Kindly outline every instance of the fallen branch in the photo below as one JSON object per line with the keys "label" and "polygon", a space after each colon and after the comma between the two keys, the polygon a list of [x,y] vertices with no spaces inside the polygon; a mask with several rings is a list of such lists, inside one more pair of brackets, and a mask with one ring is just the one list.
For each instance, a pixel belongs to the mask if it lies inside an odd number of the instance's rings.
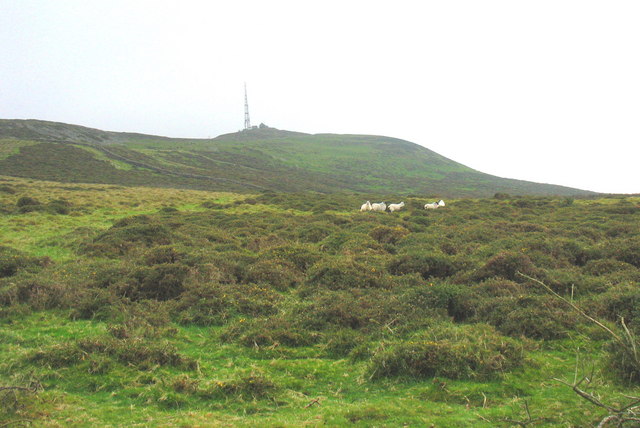
{"label": "fallen branch", "polygon": [[304,408],[308,408],[316,404],[319,406],[321,405],[320,400],[320,398],[316,398],[316,399],[311,400],[311,402],[307,404]]}
{"label": "fallen branch", "polygon": [[32,381],[29,385],[28,387],[16,386],[0,386],[0,392],[13,390],[16,391],[25,391],[33,393],[37,393],[38,391],[43,389],[42,384],[38,381]]}
{"label": "fallen branch", "polygon": [[598,398],[592,394],[582,389],[581,386],[585,381],[587,385],[592,381],[588,378],[584,377],[574,384],[570,384],[560,379],[554,378],[554,380],[570,387],[578,395],[584,399],[597,406],[607,410],[609,414],[603,418],[597,426],[599,428],[605,427],[607,423],[616,421],[615,422],[620,426],[626,422],[640,422],[640,397],[626,396],[634,401],[618,408],[604,403]]}
{"label": "fallen branch", "polygon": [[506,418],[501,419],[501,421],[510,423],[511,424],[515,424],[521,427],[527,427],[528,425],[543,421],[546,419],[544,418],[538,418],[532,419],[529,409],[527,400],[524,400],[524,407],[526,412],[527,418],[527,419],[522,421]]}
{"label": "fallen branch", "polygon": [[617,341],[625,346],[627,346],[624,340],[617,334],[615,332],[599,321],[585,313],[582,309],[569,300],[565,298],[556,292],[550,287],[539,280],[524,274],[518,272],[515,274],[525,278],[538,284],[544,288],[558,298],[567,304],[577,312],[584,317],[594,323],[607,332]]}

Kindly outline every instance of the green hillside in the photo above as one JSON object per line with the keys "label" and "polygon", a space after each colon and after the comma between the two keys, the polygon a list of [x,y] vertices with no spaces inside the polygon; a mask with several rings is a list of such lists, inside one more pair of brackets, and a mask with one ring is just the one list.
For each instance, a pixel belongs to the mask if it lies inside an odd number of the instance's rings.
{"label": "green hillside", "polygon": [[108,132],[74,125],[33,120],[0,120],[0,174],[11,176],[59,181],[152,186],[240,192],[263,190],[294,192],[298,191],[414,194],[446,197],[487,196],[500,192],[522,195],[583,195],[591,192],[566,187],[501,178],[478,172],[414,143],[389,137],[360,135],[319,134],[314,135],[280,130],[267,127],[223,135],[213,139],[180,139],[129,133]]}

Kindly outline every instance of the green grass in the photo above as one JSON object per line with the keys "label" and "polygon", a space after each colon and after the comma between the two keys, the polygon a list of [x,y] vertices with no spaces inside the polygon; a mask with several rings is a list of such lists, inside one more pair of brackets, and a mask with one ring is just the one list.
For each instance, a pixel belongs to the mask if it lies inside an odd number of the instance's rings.
{"label": "green grass", "polygon": [[[428,199],[379,194],[380,198],[408,203],[399,213],[359,213],[359,206],[370,195],[294,193],[243,194],[95,184],[66,184],[2,176],[0,180],[0,225],[3,246],[0,254],[0,385],[25,386],[36,379],[44,388],[37,394],[0,392],[0,424],[27,421],[38,426],[232,425],[247,426],[353,425],[358,426],[510,426],[504,419],[526,420],[525,401],[540,426],[590,426],[606,415],[554,378],[571,382],[575,374],[595,374],[590,389],[608,403],[623,403],[640,394],[639,385],[623,381],[609,363],[608,337],[535,285],[514,275],[518,269],[541,279],[616,330],[617,317],[624,316],[633,332],[639,331],[637,286],[639,282],[640,197],[568,201],[562,198],[447,199],[447,207],[430,212],[421,208]],[[523,360],[507,352],[488,354],[490,358],[514,360],[502,370],[483,372],[472,366],[460,380],[427,374],[431,369],[469,364],[468,335],[479,331],[474,339],[490,348],[500,343],[513,345]],[[409,355],[415,342],[441,346],[452,358],[443,363],[433,354]],[[373,376],[382,352],[399,368],[396,374]],[[27,196],[41,202],[25,211],[18,201]],[[66,200],[67,213],[57,213],[51,202]]]}

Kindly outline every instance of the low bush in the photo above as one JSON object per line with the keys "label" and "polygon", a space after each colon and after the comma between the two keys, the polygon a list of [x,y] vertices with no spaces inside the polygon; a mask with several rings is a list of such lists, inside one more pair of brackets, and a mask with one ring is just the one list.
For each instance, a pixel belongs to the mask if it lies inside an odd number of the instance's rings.
{"label": "low bush", "polygon": [[155,365],[192,369],[197,368],[197,362],[180,354],[175,347],[166,342],[156,342],[138,337],[128,337],[120,339],[107,336],[85,338],[61,344],[54,344],[35,351],[26,357],[29,362],[35,362],[48,365],[54,368],[66,367],[83,363],[90,357],[94,359],[100,356],[111,356],[121,363],[143,369],[147,369]]}
{"label": "low bush", "polygon": [[184,255],[177,250],[172,246],[164,245],[153,247],[146,251],[143,256],[144,263],[149,266],[160,264],[169,264],[176,263],[183,259]]}
{"label": "low bush", "polygon": [[260,371],[256,370],[241,372],[231,379],[216,381],[210,385],[209,389],[201,393],[207,397],[214,397],[227,398],[229,397],[242,398],[253,400],[259,399],[272,398],[277,394],[280,388],[272,379]]}
{"label": "low bush", "polygon": [[188,285],[172,307],[172,314],[175,320],[182,324],[194,324],[203,326],[216,325],[220,325],[233,314],[232,296],[228,296],[223,285],[207,283],[197,283]]}
{"label": "low bush", "polygon": [[297,233],[300,240],[304,242],[312,243],[316,243],[321,241],[331,234],[337,230],[336,226],[332,223],[326,222],[314,222],[300,228]]}
{"label": "low bush", "polygon": [[413,309],[414,316],[422,318],[431,316],[440,310],[443,314],[457,318],[462,318],[460,312],[464,312],[464,307],[460,304],[464,297],[471,292],[467,286],[442,282],[429,282],[419,286],[403,290],[399,299],[404,307]]}
{"label": "low bush", "polygon": [[321,287],[333,290],[356,288],[375,288],[384,287],[387,283],[381,270],[346,258],[330,257],[317,263],[309,270],[306,285],[311,288]]}
{"label": "low bush", "polygon": [[340,290],[320,290],[305,302],[291,309],[291,318],[297,320],[306,328],[312,330],[332,330],[337,327],[342,328],[357,329],[364,333],[381,328],[385,323],[398,316],[401,311],[397,298],[393,298],[390,293],[379,289],[355,289]]}
{"label": "low bush", "polygon": [[632,265],[640,269],[640,238],[634,237],[636,238],[626,239],[621,242],[617,242],[608,249],[609,254],[614,258],[618,260]]}
{"label": "low bush", "polygon": [[529,338],[547,340],[567,337],[568,332],[576,328],[577,320],[576,314],[569,310],[564,303],[550,296],[533,296],[522,295],[491,298],[484,298],[480,296],[469,306],[473,306],[475,314],[470,320],[477,322],[487,322],[504,334],[515,337],[525,336]]}
{"label": "low bush", "polygon": [[355,347],[362,346],[366,341],[366,337],[359,331],[346,328],[344,328],[327,333],[327,342],[324,348],[328,355],[332,357],[342,358],[348,356]]}
{"label": "low bush", "polygon": [[173,235],[167,227],[146,216],[139,216],[123,219],[115,223],[112,227],[81,246],[81,251],[92,255],[117,256],[121,256],[133,250],[148,248],[157,245],[168,245],[172,243]]}
{"label": "low bush", "polygon": [[50,212],[56,214],[60,214],[65,215],[70,213],[72,205],[70,202],[65,199],[58,199],[48,202],[46,209]]}
{"label": "low bush", "polygon": [[417,254],[413,253],[396,257],[389,263],[388,268],[389,272],[394,275],[401,275],[413,273],[419,273],[425,280],[433,277],[438,278],[444,278],[452,276],[458,271],[458,267],[451,257],[441,254]]}
{"label": "low bush", "polygon": [[635,284],[627,286],[620,286],[612,289],[598,296],[596,305],[599,315],[604,317],[610,321],[617,322],[622,318],[628,326],[640,334],[640,291]]}
{"label": "low bush", "polygon": [[21,197],[17,200],[16,205],[17,207],[34,206],[41,205],[41,202],[34,198],[26,196],[22,196],[24,197]]}
{"label": "low bush", "polygon": [[524,254],[508,251],[503,251],[489,259],[481,269],[477,273],[476,278],[480,280],[486,279],[497,276],[513,281],[522,280],[516,274],[518,272],[533,276],[537,271],[535,267],[528,256]]}
{"label": "low bush", "polygon": [[1,184],[3,185],[0,185],[0,192],[10,194],[16,194],[17,192],[15,188],[10,185],[5,184]]}
{"label": "low bush", "polygon": [[406,228],[399,226],[390,227],[388,226],[378,226],[373,229],[369,234],[378,242],[382,244],[395,244],[410,233]]}
{"label": "low bush", "polygon": [[294,265],[290,262],[283,259],[262,259],[249,266],[246,273],[246,279],[250,282],[260,284],[266,284],[277,290],[283,291],[300,283],[302,277]]}
{"label": "low bush", "polygon": [[368,368],[371,378],[403,376],[421,379],[435,377],[446,377],[452,379],[474,379],[483,380],[495,378],[512,369],[521,365],[524,359],[524,351],[522,346],[512,339],[501,336],[492,327],[481,324],[473,325],[442,325],[414,336],[408,340],[384,345],[375,351]]}
{"label": "low bush", "polygon": [[239,318],[233,324],[229,325],[221,335],[222,340],[228,342],[236,342],[248,347],[273,346],[278,346],[283,345],[292,347],[313,345],[318,342],[321,336],[319,333],[307,330],[303,328],[298,324],[293,322],[281,315],[278,315],[267,318],[255,318],[251,319]]}
{"label": "low bush", "polygon": [[10,277],[22,270],[27,271],[32,271],[37,269],[50,263],[50,260],[46,258],[41,258],[31,257],[19,251],[7,246],[0,246],[0,278]]}

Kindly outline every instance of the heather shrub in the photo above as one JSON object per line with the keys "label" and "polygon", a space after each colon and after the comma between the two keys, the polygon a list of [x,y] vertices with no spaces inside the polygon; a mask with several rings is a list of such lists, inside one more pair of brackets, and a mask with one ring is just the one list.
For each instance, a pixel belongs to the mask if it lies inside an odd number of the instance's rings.
{"label": "heather shrub", "polygon": [[330,257],[323,260],[317,263],[309,270],[306,285],[312,288],[322,287],[334,290],[356,288],[376,288],[385,286],[386,282],[382,272],[374,267],[370,267],[364,264],[345,258]]}
{"label": "heather shrub", "polygon": [[18,303],[27,303],[33,310],[40,310],[58,308],[68,308],[76,299],[76,294],[75,290],[64,283],[58,281],[50,277],[46,277],[42,275],[28,274],[16,279],[15,284],[15,296]]}
{"label": "heather shrub", "polygon": [[222,324],[226,319],[230,317],[233,306],[232,307],[231,297],[227,295],[222,285],[216,284],[195,282],[197,283],[187,285],[184,290],[176,301],[172,306],[172,314],[175,320],[181,324],[194,324],[203,326],[216,325]]}
{"label": "heather shrub", "polygon": [[524,336],[529,338],[547,340],[567,337],[567,333],[575,328],[577,321],[577,315],[569,310],[566,304],[550,296],[508,296],[496,298],[484,298],[480,296],[472,303],[476,313],[471,319],[472,321],[489,323],[502,333],[514,337]]}
{"label": "heather shrub", "polygon": [[284,345],[293,347],[302,346],[307,346],[318,342],[320,338],[319,333],[306,330],[296,323],[288,319],[281,315],[277,315],[266,318],[254,318],[250,319],[242,318],[237,319],[224,330],[220,337],[222,341],[229,342],[236,342],[247,347],[274,346]]}
{"label": "heather shrub", "polygon": [[175,263],[181,260],[185,256],[177,251],[174,247],[166,245],[152,247],[143,254],[143,259],[145,264],[150,266],[160,264]]}
{"label": "heather shrub", "polygon": [[492,327],[482,324],[473,325],[441,325],[415,335],[407,340],[384,345],[375,351],[368,368],[371,378],[403,376],[421,379],[435,377],[444,377],[452,379],[474,379],[483,380],[497,378],[505,372],[521,365],[524,359],[522,346],[512,339],[500,335]]}
{"label": "heather shrub", "polygon": [[251,400],[273,398],[278,392],[280,388],[270,377],[260,371],[254,369],[249,372],[244,371],[236,374],[232,379],[217,381],[211,384],[209,389],[201,394],[208,397],[230,398],[228,397],[242,398]]}
{"label": "heather shrub", "polygon": [[[614,340],[609,341],[605,348],[607,352],[607,364],[617,378],[625,383],[634,384],[640,383],[640,362],[638,359],[638,355],[635,351],[637,344],[637,336],[633,335],[630,339],[627,335],[622,337],[627,346],[623,346]],[[618,332],[622,334],[621,330]]]}
{"label": "heather shrub", "polygon": [[247,281],[254,283],[258,283],[267,284],[277,290],[285,290],[298,284],[301,280],[301,276],[293,264],[283,259],[263,259],[257,261],[248,267],[246,277]]}
{"label": "heather shrub", "polygon": [[109,319],[113,314],[113,312],[118,310],[120,301],[114,294],[107,290],[103,289],[85,289],[80,293],[72,304],[72,309],[71,317],[74,319],[98,319],[102,320]]}
{"label": "heather shrub", "polygon": [[341,329],[328,333],[327,336],[328,340],[324,347],[325,350],[329,356],[333,357],[342,358],[348,356],[354,348],[361,346],[366,342],[366,338],[359,331],[347,328],[341,328]]}
{"label": "heather shrub", "polygon": [[519,283],[499,277],[494,277],[485,280],[470,287],[473,292],[480,296],[489,297],[495,297],[514,296],[523,295],[525,292],[525,288]]}
{"label": "heather shrub", "polygon": [[0,278],[10,277],[22,270],[27,271],[33,271],[49,263],[49,259],[32,257],[28,256],[22,252],[6,246],[0,246]]}
{"label": "heather shrub", "polygon": [[55,214],[60,214],[65,215],[70,213],[71,208],[72,204],[68,201],[64,199],[57,199],[49,202],[46,207],[47,211],[51,212]]}
{"label": "heather shrub", "polygon": [[454,317],[461,310],[460,301],[464,299],[464,296],[470,292],[467,286],[442,282],[429,282],[417,287],[410,288],[403,291],[399,298],[404,307],[410,308],[414,309],[415,316],[420,316],[431,315],[439,310],[445,314]]}
{"label": "heather shrub", "polygon": [[401,275],[413,273],[419,273],[425,280],[433,277],[440,278],[445,278],[451,276],[457,272],[458,268],[451,257],[441,254],[418,254],[412,253],[396,257],[388,264],[388,271],[394,275]]}
{"label": "heather shrub", "polygon": [[400,313],[400,306],[397,300],[384,290],[376,289],[361,289],[356,288],[341,290],[322,290],[312,296],[304,303],[292,309],[291,318],[298,320],[305,328],[316,330],[334,329],[336,327],[354,329],[368,329],[377,328]]}
{"label": "heather shrub", "polygon": [[616,322],[623,318],[626,324],[635,331],[640,332],[640,291],[635,284],[626,286],[620,286],[612,289],[598,296],[595,306],[598,308],[598,314],[611,321]]}
{"label": "heather shrub", "polygon": [[485,264],[477,273],[477,279],[486,279],[495,276],[497,276],[514,281],[520,279],[516,274],[519,272],[529,275],[535,275],[536,269],[528,256],[524,254],[508,251],[503,251],[489,259]]}
{"label": "heather shrub", "polygon": [[143,370],[147,369],[155,365],[194,369],[197,365],[196,361],[180,354],[175,347],[167,342],[152,341],[147,338],[143,338],[136,336],[119,339],[112,336],[97,336],[95,337],[88,337],[62,344],[54,344],[35,351],[26,356],[27,361],[45,364],[55,368],[65,367],[85,363],[88,357],[92,359],[101,356],[109,356],[114,358],[122,364],[133,366]]}
{"label": "heather shrub", "polygon": [[178,297],[184,290],[184,282],[190,272],[187,266],[177,263],[167,263],[148,267],[144,266],[140,267],[133,272],[129,282],[124,284],[124,290],[120,290],[133,300],[144,299],[169,300]]}
{"label": "heather shrub", "polygon": [[369,234],[373,239],[382,244],[395,244],[410,233],[408,230],[403,227],[399,226],[390,227],[388,226],[378,226],[373,229]]}
{"label": "heather shrub", "polygon": [[634,267],[628,263],[614,259],[606,258],[607,259],[592,260],[586,263],[583,269],[585,273],[596,276],[602,276],[627,270]]}
{"label": "heather shrub", "polygon": [[319,260],[322,258],[322,257],[313,246],[306,244],[292,244],[279,247],[275,247],[267,250],[260,257],[285,260],[293,264],[299,271],[304,272]]}
{"label": "heather shrub", "polygon": [[131,250],[159,245],[167,245],[172,243],[172,234],[166,226],[157,222],[146,216],[138,216],[123,219],[115,223],[112,227],[81,246],[81,250],[86,253],[94,255],[116,256],[125,254]]}
{"label": "heather shrub", "polygon": [[316,243],[321,241],[331,234],[334,233],[337,229],[335,225],[331,223],[325,222],[314,222],[304,226],[298,229],[298,238],[303,242]]}
{"label": "heather shrub", "polygon": [[2,184],[1,186],[0,184],[0,192],[6,193],[9,194],[16,194],[17,192],[15,188],[11,186],[6,184]]}
{"label": "heather shrub", "polygon": [[602,257],[602,251],[596,247],[588,247],[575,240],[562,240],[555,243],[555,247],[552,252],[553,256],[560,259],[566,260],[573,265],[578,266],[584,266],[588,261],[600,258]]}
{"label": "heather shrub", "polygon": [[21,197],[17,200],[16,205],[19,208],[29,206],[36,206],[41,205],[41,202],[34,198],[28,196],[24,196],[22,197]]}
{"label": "heather shrub", "polygon": [[612,257],[620,261],[631,264],[637,268],[640,268],[640,238],[636,237],[635,238],[627,239],[623,241],[618,241],[610,247],[608,251]]}

